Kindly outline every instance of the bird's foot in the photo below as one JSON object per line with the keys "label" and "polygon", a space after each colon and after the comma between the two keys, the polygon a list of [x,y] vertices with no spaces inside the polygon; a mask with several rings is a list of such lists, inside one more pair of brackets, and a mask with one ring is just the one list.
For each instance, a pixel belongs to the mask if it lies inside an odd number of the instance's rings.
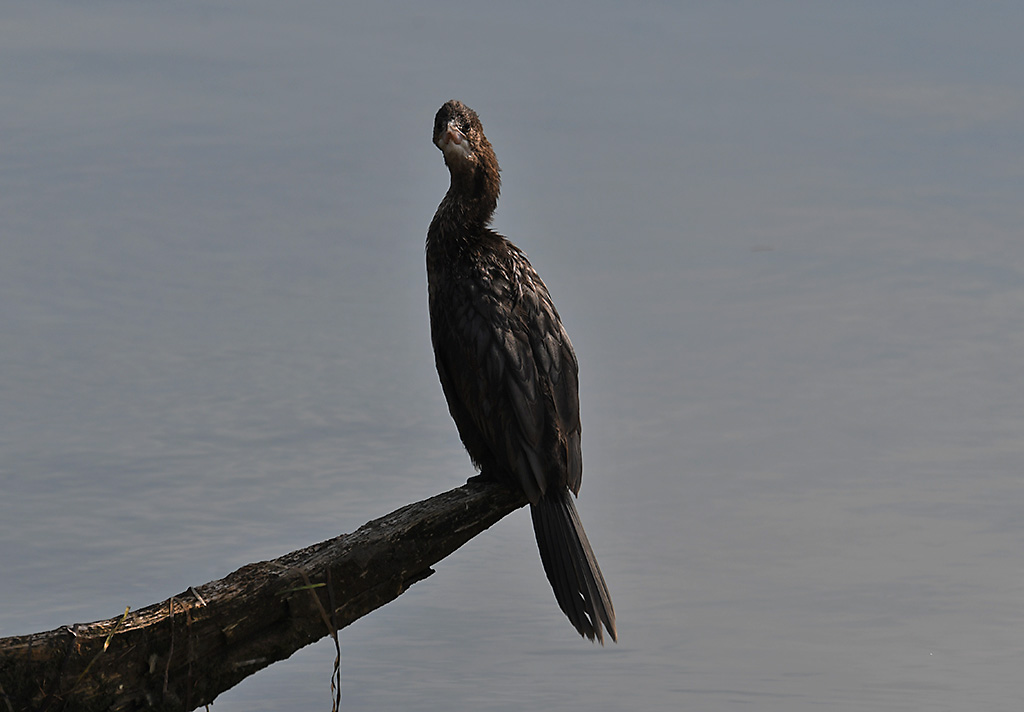
{"label": "bird's foot", "polygon": [[483,484],[495,483],[499,480],[496,477],[485,471],[483,471],[472,477],[468,478],[467,483],[474,484],[480,483]]}

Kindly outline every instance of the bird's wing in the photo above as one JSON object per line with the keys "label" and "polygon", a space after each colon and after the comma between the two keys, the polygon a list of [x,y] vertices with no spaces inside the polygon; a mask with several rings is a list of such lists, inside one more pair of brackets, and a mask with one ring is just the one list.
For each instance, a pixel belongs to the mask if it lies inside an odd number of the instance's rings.
{"label": "bird's wing", "polygon": [[[545,285],[531,268],[534,288],[524,295],[523,302],[530,305],[526,310],[530,315],[530,327],[527,331],[536,367],[553,411],[548,414],[555,422],[559,435],[556,445],[562,452],[555,453],[559,462],[564,461],[566,484],[574,493],[578,494],[582,475],[582,461],[580,440],[581,430],[578,389],[578,362],[571,343]],[[531,295],[536,300],[535,304],[529,304]]]}
{"label": "bird's wing", "polygon": [[477,461],[481,445],[493,456],[493,463],[506,468],[533,503],[551,486],[567,486],[578,493],[582,470],[576,358],[546,288],[524,257],[512,267],[521,273],[513,276],[506,269],[489,273],[485,280],[470,280],[458,286],[462,292],[447,316],[433,319],[435,353],[441,382],[464,443]]}

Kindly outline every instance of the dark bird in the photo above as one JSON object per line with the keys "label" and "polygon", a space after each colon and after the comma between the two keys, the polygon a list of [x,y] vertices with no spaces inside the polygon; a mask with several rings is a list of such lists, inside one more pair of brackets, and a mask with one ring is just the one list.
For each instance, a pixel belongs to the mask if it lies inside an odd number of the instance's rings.
{"label": "dark bird", "polygon": [[460,102],[448,101],[436,113],[432,142],[441,150],[450,173],[450,186],[429,227],[426,248],[431,333],[437,369],[449,409],[468,453],[483,477],[519,488],[528,499],[542,563],[560,607],[580,634],[604,643],[602,627],[617,641],[614,608],[605,582],[569,492],[578,495],[582,474],[577,358],[547,288],[523,252],[489,227],[500,191],[499,165],[476,112]]}

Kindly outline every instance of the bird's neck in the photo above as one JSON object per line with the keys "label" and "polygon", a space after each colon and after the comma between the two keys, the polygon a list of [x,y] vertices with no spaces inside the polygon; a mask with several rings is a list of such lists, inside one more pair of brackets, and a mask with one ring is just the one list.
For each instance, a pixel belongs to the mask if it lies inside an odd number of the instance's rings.
{"label": "bird's neck", "polygon": [[434,237],[442,239],[447,238],[467,237],[480,232],[490,224],[496,205],[496,200],[488,200],[478,197],[469,197],[456,191],[454,184],[440,204],[433,219],[430,232]]}
{"label": "bird's neck", "polygon": [[449,164],[451,179],[450,188],[439,206],[433,222],[443,228],[444,232],[469,233],[477,232],[490,225],[500,192],[500,170],[492,152],[487,146],[477,154],[479,163],[470,170],[463,170],[463,167]]}

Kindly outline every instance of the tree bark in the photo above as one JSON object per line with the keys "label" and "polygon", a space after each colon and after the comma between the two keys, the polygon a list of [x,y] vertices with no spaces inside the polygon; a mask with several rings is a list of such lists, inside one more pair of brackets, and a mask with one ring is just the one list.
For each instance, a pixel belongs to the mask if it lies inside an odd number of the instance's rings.
{"label": "tree bark", "polygon": [[0,712],[31,710],[157,710],[177,712],[201,707],[251,674],[344,627],[402,594],[410,585],[434,573],[430,567],[527,501],[521,494],[495,484],[470,484],[407,506],[346,534],[268,561],[249,564],[221,579],[188,589],[160,603],[110,619],[35,634],[0,639]]}

